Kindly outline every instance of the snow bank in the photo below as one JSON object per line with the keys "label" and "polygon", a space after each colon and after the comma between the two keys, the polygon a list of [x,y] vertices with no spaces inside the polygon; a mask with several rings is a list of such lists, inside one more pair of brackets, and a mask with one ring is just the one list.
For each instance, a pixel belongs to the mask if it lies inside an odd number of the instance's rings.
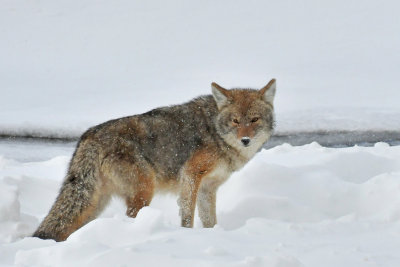
{"label": "snow bank", "polygon": [[7,184],[3,181],[1,181],[0,188],[1,203],[0,210],[0,222],[11,221],[20,219],[19,218],[19,203],[17,197],[17,189],[15,186],[11,186]]}
{"label": "snow bank", "polygon": [[37,225],[39,215],[39,219],[47,213],[49,200],[55,199],[61,179],[65,171],[66,164],[70,158],[65,156],[54,158],[48,161],[38,162],[20,163],[0,156],[0,229],[0,241],[11,241],[31,234]]}
{"label": "snow bank", "polygon": [[32,229],[33,229],[32,220],[28,222],[32,225],[29,225],[25,222],[31,218],[21,215],[20,210],[20,203],[18,199],[18,187],[9,183],[6,178],[2,180],[0,180],[0,242],[9,242],[27,235],[31,233]]}
{"label": "snow bank", "polygon": [[[379,143],[371,150],[360,147],[337,149],[324,148],[314,143],[300,147],[293,147],[285,145],[268,150],[263,150],[257,157],[244,167],[243,171],[233,175],[229,183],[220,190],[223,214],[220,218],[221,223],[233,224],[232,227],[236,227],[244,222],[234,218],[247,218],[255,216],[260,216],[270,219],[292,222],[313,222],[327,220],[335,220],[347,217],[353,220],[363,219],[394,222],[399,220],[400,204],[400,199],[397,195],[400,188],[400,161],[387,152],[393,149],[386,144]],[[242,173],[247,173],[244,179]],[[231,206],[231,210],[225,210]]]}
{"label": "snow bank", "polygon": [[286,144],[268,150],[263,150],[240,171],[234,174],[229,181],[219,189],[217,203],[218,225],[212,229],[203,229],[197,217],[193,229],[180,228],[176,198],[171,196],[157,196],[149,207],[142,209],[135,220],[124,215],[125,208],[121,201],[114,200],[101,216],[75,232],[64,242],[57,243],[51,240],[43,240],[29,237],[52,204],[57,193],[69,157],[64,155],[48,161],[23,163],[1,158],[0,165],[0,264],[24,266],[127,266],[189,266],[267,266],[272,267],[329,266],[399,266],[400,260],[397,249],[400,245],[400,240],[395,238],[400,232],[400,146],[391,147],[384,143],[377,143],[374,147],[327,148],[314,143],[296,148]]}

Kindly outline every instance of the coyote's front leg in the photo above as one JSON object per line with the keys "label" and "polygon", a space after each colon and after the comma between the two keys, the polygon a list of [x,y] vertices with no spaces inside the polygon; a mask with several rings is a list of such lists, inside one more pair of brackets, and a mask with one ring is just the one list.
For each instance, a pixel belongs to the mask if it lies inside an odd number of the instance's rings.
{"label": "coyote's front leg", "polygon": [[216,213],[216,194],[217,188],[214,184],[205,182],[203,181],[199,189],[197,196],[197,205],[199,213],[199,216],[202,222],[203,227],[210,228],[214,227],[217,222]]}
{"label": "coyote's front leg", "polygon": [[181,223],[182,227],[193,227],[194,215],[197,197],[197,195],[202,179],[210,174],[215,167],[216,163],[215,159],[217,156],[216,149],[208,147],[194,153],[190,159],[186,162],[180,173],[180,194],[178,203],[180,207]]}
{"label": "coyote's front leg", "polygon": [[199,189],[200,179],[197,179],[197,177],[192,177],[184,174],[181,178],[181,190],[178,202],[180,209],[181,223],[182,227],[193,227],[195,209],[198,189]]}

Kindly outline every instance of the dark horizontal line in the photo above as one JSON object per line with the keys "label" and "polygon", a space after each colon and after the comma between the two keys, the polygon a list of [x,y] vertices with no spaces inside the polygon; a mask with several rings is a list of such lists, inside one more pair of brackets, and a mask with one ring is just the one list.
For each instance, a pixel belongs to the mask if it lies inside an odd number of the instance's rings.
{"label": "dark horizontal line", "polygon": [[17,141],[25,141],[46,142],[60,142],[62,143],[75,142],[79,140],[79,137],[64,137],[48,136],[44,136],[24,135],[14,135],[0,134],[0,140]]}
{"label": "dark horizontal line", "polygon": [[391,145],[400,145],[400,128],[398,131],[386,130],[368,130],[346,131],[325,131],[303,132],[292,132],[278,133],[272,136],[270,140],[265,145],[266,149],[284,143],[288,143],[294,145],[304,145],[315,141],[316,142],[323,146],[330,147],[344,147],[358,145],[365,146],[369,146],[379,142],[385,142]]}
{"label": "dark horizontal line", "polygon": [[[292,145],[302,145],[317,141],[320,145],[330,147],[343,147],[356,145],[369,146],[377,142],[385,142],[391,145],[400,145],[400,128],[398,131],[388,130],[368,130],[346,131],[336,130],[338,131],[328,131],[294,132],[279,132],[274,134],[269,141],[265,144],[264,148],[270,148],[284,143],[288,143]],[[19,142],[33,142],[56,143],[63,143],[78,142],[79,137],[46,136],[24,135],[18,135],[0,134],[0,140],[14,141]]]}

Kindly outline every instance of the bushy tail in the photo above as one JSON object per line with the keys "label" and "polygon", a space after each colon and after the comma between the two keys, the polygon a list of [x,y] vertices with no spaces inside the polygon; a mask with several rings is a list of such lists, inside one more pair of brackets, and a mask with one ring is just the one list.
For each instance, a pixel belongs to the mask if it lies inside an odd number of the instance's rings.
{"label": "bushy tail", "polygon": [[74,231],[92,219],[96,207],[94,206],[93,199],[94,188],[92,186],[86,187],[73,179],[67,179],[63,185],[57,198],[50,211],[33,235],[34,237],[38,237],[42,239],[53,239],[57,241],[63,241]]}
{"label": "bushy tail", "polygon": [[101,189],[99,185],[98,169],[93,159],[94,155],[86,150],[84,155],[78,150],[71,162],[70,168],[67,176],[62,186],[59,194],[49,213],[32,236],[44,239],[53,239],[57,241],[63,241],[73,232],[88,222],[96,217],[98,213],[102,210],[106,203],[104,194],[101,194]]}

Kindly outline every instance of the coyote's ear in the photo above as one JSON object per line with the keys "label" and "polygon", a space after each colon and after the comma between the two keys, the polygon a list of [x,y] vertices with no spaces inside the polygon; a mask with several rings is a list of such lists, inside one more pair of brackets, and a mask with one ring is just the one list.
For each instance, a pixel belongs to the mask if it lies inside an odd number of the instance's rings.
{"label": "coyote's ear", "polygon": [[259,92],[264,100],[265,101],[269,103],[273,104],[273,102],[276,90],[276,80],[274,79],[272,79],[266,86],[259,90]]}
{"label": "coyote's ear", "polygon": [[229,91],[226,89],[213,82],[211,85],[212,91],[213,96],[216,102],[219,109],[227,103],[227,99]]}

